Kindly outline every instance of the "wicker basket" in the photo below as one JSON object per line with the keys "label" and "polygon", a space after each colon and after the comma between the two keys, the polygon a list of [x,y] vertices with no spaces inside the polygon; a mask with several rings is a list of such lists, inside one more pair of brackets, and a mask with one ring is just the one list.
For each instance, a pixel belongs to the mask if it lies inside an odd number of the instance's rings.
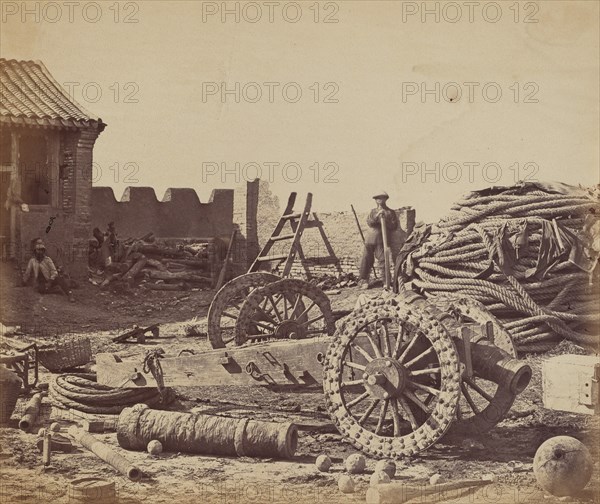
{"label": "wicker basket", "polygon": [[91,344],[89,338],[68,338],[57,343],[50,348],[43,348],[39,350],[38,355],[40,363],[51,372],[58,373],[64,370],[80,366],[86,364],[92,360],[92,355]]}
{"label": "wicker basket", "polygon": [[10,420],[15,408],[18,396],[22,386],[22,380],[13,371],[9,370],[3,366],[0,366],[0,424],[7,424]]}

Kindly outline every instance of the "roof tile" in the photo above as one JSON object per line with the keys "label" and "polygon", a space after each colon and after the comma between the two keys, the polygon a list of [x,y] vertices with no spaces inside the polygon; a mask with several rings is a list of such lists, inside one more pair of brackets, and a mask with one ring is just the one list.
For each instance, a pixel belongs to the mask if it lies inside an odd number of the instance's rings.
{"label": "roof tile", "polygon": [[22,61],[0,58],[0,122],[9,124],[24,125],[46,128],[61,128],[104,127],[102,120],[88,111],[75,101],[68,93],[52,76],[41,61]]}

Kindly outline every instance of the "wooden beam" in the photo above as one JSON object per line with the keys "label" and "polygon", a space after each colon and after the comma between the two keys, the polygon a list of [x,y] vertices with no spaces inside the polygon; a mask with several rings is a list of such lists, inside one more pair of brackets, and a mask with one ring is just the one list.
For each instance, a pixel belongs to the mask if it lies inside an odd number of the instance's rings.
{"label": "wooden beam", "polygon": [[[324,356],[331,341],[331,337],[319,337],[302,340],[290,340],[244,346],[225,350],[219,349],[196,355],[167,356],[160,359],[164,386],[176,386],[181,387],[194,386],[235,385],[296,385],[305,386],[322,384],[322,365],[320,361]],[[136,359],[123,362],[112,354],[98,354],[96,358],[97,380],[99,384],[123,388],[156,387],[156,381],[151,373],[143,373],[143,355]]]}

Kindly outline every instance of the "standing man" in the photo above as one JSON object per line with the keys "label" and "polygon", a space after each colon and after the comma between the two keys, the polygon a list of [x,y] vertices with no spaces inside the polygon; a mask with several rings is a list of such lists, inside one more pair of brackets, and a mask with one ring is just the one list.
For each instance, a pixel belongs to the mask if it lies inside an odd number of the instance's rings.
{"label": "standing man", "polygon": [[59,274],[51,258],[46,255],[46,249],[42,239],[37,239],[34,245],[33,256],[29,261],[25,272],[23,276],[23,285],[27,285],[31,277],[33,278],[34,286],[40,293],[45,294],[51,292],[55,287],[59,287],[64,294],[68,296],[70,302],[74,302],[75,299],[66,279]]}
{"label": "standing man", "polygon": [[[360,267],[360,276],[359,287],[366,290],[369,286],[368,280],[370,272],[373,267],[376,256],[381,262],[384,254],[383,240],[381,226],[381,216],[384,215],[388,236],[397,229],[399,224],[396,213],[388,207],[386,203],[389,197],[386,191],[381,191],[373,196],[377,205],[374,209],[371,210],[367,219],[368,228],[365,238],[365,245]],[[386,276],[382,275],[383,279]]]}

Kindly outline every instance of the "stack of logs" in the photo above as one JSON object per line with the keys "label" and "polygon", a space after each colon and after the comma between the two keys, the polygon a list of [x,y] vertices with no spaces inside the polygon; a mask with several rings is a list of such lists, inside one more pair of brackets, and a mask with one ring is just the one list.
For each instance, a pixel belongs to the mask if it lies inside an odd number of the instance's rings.
{"label": "stack of logs", "polygon": [[149,289],[175,291],[201,287],[209,288],[215,285],[222,259],[223,243],[216,238],[178,239],[159,239],[150,234],[140,239],[131,239],[123,241],[121,251],[113,254],[111,260],[104,266],[103,279],[99,281],[92,281],[104,288],[110,285],[114,287],[119,284],[129,287],[140,284]]}

